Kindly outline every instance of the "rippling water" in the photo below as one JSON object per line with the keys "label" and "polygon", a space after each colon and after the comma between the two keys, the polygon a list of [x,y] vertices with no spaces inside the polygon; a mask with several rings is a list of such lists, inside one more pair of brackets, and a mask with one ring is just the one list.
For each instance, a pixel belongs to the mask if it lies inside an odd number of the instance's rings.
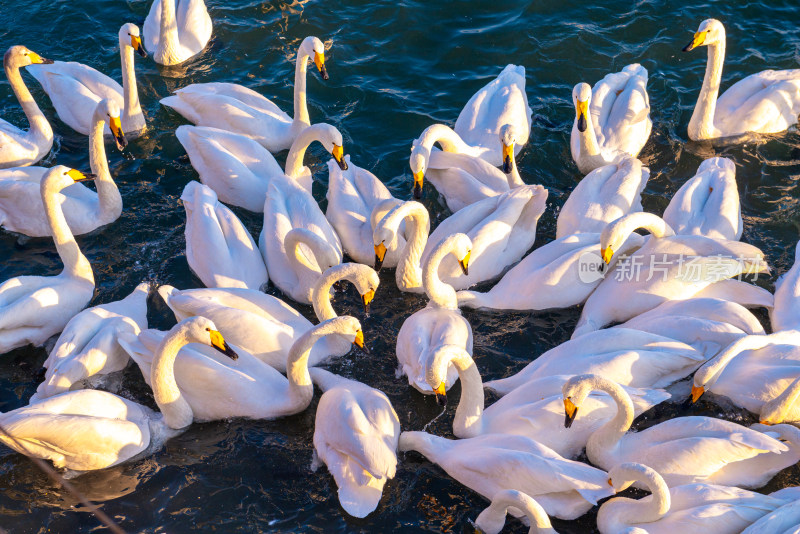
{"label": "rippling water", "polygon": [[[680,52],[701,20],[713,16],[725,23],[729,38],[723,85],[764,68],[797,68],[800,61],[800,10],[794,0],[703,2],[680,7],[669,1],[609,1],[599,5],[548,0],[500,3],[481,1],[435,2],[411,1],[274,2],[206,0],[215,26],[211,45],[186,67],[166,68],[136,57],[140,96],[150,126],[146,135],[130,143],[131,160],[109,149],[110,164],[126,206],[117,222],[78,241],[94,267],[98,287],[92,305],[122,298],[144,279],[186,288],[201,285],[189,271],[184,252],[184,211],[178,200],[184,185],[196,176],[173,132],[183,119],[157,103],[160,98],[192,82],[227,81],[246,84],[291,111],[294,54],[303,37],[315,34],[327,44],[328,83],[310,71],[308,94],[312,122],[329,121],[342,131],[352,161],[376,173],[399,198],[410,198],[411,177],[407,162],[411,140],[434,121],[452,125],[465,101],[510,62],[527,68],[527,91],[534,118],[531,140],[517,159],[525,182],[542,184],[550,190],[548,209],[540,221],[536,247],[554,238],[557,211],[581,177],[569,156],[568,141],[573,115],[570,90],[579,80],[592,83],[634,61],[647,67],[654,131],[641,156],[653,174],[642,198],[646,210],[660,214],[675,191],[707,156],[722,155],[735,159],[745,225],[743,240],[763,248],[776,275],[792,265],[800,218],[800,135],[795,131],[739,146],[687,142],[686,129],[706,65],[705,48],[688,55]],[[274,422],[229,421],[195,425],[147,459],[79,477],[72,481],[129,531],[170,532],[235,528],[264,531],[387,531],[391,529],[462,531],[487,503],[415,453],[401,456],[396,478],[386,486],[379,509],[365,520],[353,520],[340,510],[332,477],[324,470],[310,472],[315,401],[304,413]],[[75,2],[48,0],[0,0],[0,50],[21,43],[49,58],[83,62],[120,80],[117,30],[124,22],[142,23],[150,5],[147,0]],[[394,337],[405,317],[425,304],[422,297],[398,292],[392,271],[381,273],[382,283],[369,318],[364,319],[356,296],[338,296],[337,309],[361,317],[371,355],[356,354],[340,360],[331,369],[383,390],[390,398],[405,430],[419,430],[440,412],[433,399],[421,396],[395,375]],[[575,309],[549,313],[464,313],[474,328],[476,361],[485,379],[509,375],[543,352],[567,339],[579,315]],[[88,512],[75,512],[76,501],[52,483],[26,458],[3,448],[0,452],[0,525],[15,532],[88,532],[98,524]],[[0,362],[0,411],[25,405],[40,379],[45,350],[26,348],[5,355]],[[14,236],[0,232],[0,280],[23,274],[56,274],[62,268],[51,242],[39,239],[20,244]],[[24,76],[58,135],[55,151],[45,160],[88,169],[87,140],[56,119],[50,102],[30,76]],[[708,414],[748,423],[752,417],[704,402],[693,408],[674,404],[659,407],[635,423],[640,428],[676,415]],[[123,372],[121,394],[152,405],[152,399],[136,367]],[[315,174],[314,194],[325,206],[326,154],[316,145],[307,157]],[[19,125],[25,120],[4,78],[0,83],[0,116]],[[150,298],[150,327],[168,328],[175,320],[158,298]],[[574,522],[553,522],[561,532],[583,533],[594,530],[594,513]],[[428,186],[423,199],[435,224],[449,214]],[[449,437],[454,401],[431,427],[430,431]],[[793,468],[781,473],[767,489],[800,483],[800,470]],[[255,237],[261,229],[260,217],[235,209]],[[509,521],[508,531],[527,532],[518,521]],[[772,290],[774,277],[758,282]],[[310,319],[311,307],[297,306]]]}

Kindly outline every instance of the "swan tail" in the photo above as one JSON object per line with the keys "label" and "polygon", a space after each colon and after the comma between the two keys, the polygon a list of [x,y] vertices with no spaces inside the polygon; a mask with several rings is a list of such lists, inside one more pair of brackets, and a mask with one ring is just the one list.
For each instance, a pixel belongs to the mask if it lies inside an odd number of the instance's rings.
{"label": "swan tail", "polygon": [[165,106],[171,108],[189,121],[195,124],[199,123],[200,117],[195,112],[194,108],[186,102],[179,96],[176,94],[161,99],[160,103]]}
{"label": "swan tail", "polygon": [[363,471],[360,465],[346,455],[333,450],[329,450],[328,469],[334,477],[338,487],[338,495],[341,506],[349,515],[359,518],[365,517],[376,509],[382,496],[382,491],[386,481],[386,478],[376,478]]}
{"label": "swan tail", "polygon": [[774,300],[773,294],[762,288],[749,283],[733,279],[729,279],[713,283],[702,290],[693,296],[695,298],[716,298],[737,303],[747,308],[751,308],[764,307],[769,309],[773,308]]}
{"label": "swan tail", "polygon": [[576,488],[576,491],[588,502],[594,506],[597,505],[600,500],[615,494],[613,487],[609,486],[605,487],[602,486],[596,489],[590,489]]}
{"label": "swan tail", "polygon": [[486,297],[487,294],[474,291],[463,290],[457,292],[457,296],[458,306],[478,309],[481,308],[491,308]]}
{"label": "swan tail", "polygon": [[509,393],[522,383],[514,376],[506,378],[484,382],[484,388],[489,390],[501,397]]}
{"label": "swan tail", "polygon": [[171,298],[176,295],[178,290],[173,286],[167,284],[163,284],[157,288],[157,292],[164,302],[169,306]]}

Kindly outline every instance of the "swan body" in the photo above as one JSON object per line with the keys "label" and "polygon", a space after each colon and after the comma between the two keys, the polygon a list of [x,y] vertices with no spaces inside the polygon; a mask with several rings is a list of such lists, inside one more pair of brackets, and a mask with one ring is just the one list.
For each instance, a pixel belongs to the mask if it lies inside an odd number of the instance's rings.
{"label": "swan body", "polygon": [[522,436],[499,434],[489,434],[462,440],[450,440],[422,432],[405,431],[400,435],[399,450],[404,452],[414,450],[422,454],[430,461],[439,465],[455,480],[490,500],[500,490],[512,489],[520,491],[537,500],[549,515],[561,519],[574,519],[588,512],[598,500],[613,494],[605,472],[585,464],[563,458],[542,444]]}
{"label": "swan body", "polygon": [[[526,436],[550,448],[565,458],[575,459],[582,451],[590,435],[616,413],[616,404],[608,395],[599,392],[587,400],[589,415],[583,420],[581,428],[563,429],[563,405],[560,391],[569,375],[557,375],[531,379],[522,386],[511,391],[485,410],[483,387],[480,375],[471,356],[460,347],[442,346],[434,350],[426,374],[427,384],[435,390],[443,391],[442,383],[446,382],[448,367],[451,362],[457,369],[461,386],[461,396],[453,423],[453,434],[459,438],[468,438],[483,434],[509,434]],[[634,403],[634,408],[637,416],[654,406],[670,398],[670,394],[662,390],[649,390],[626,388]]]}
{"label": "swan body", "polygon": [[26,116],[29,126],[29,130],[25,131],[0,118],[0,169],[32,165],[40,160],[49,153],[52,147],[54,136],[52,128],[30,93],[20,74],[20,68],[37,64],[51,64],[52,60],[43,58],[25,47],[17,45],[10,48],[5,52],[3,62],[4,71],[10,85]]}
{"label": "swan body", "polygon": [[530,523],[529,534],[558,534],[552,527],[550,520],[542,506],[532,498],[526,494],[516,490],[501,490],[492,497],[490,506],[483,510],[474,523],[477,529],[484,534],[499,534],[502,530],[508,509],[512,507],[524,513]]}
{"label": "swan body", "polygon": [[176,91],[174,95],[161,99],[162,104],[173,109],[197,126],[208,126],[244,135],[253,139],[273,153],[290,148],[294,140],[310,123],[306,99],[306,76],[309,58],[313,60],[324,80],[328,79],[324,58],[325,47],[317,37],[307,37],[302,42],[297,53],[294,88],[294,118],[290,117],[273,102],[254,91],[243,86],[229,83],[214,83],[192,84]]}
{"label": "swan body", "polygon": [[614,163],[598,167],[585,176],[570,194],[558,215],[556,239],[579,233],[600,233],[607,225],[627,213],[642,211],[641,194],[649,179],[650,172],[637,158],[624,156]]}
{"label": "swan body", "polygon": [[72,389],[79,389],[86,379],[122,370],[128,365],[129,356],[116,340],[123,333],[134,335],[147,328],[147,300],[150,284],[141,283],[124,299],[86,309],[76,315],[68,322],[44,364],[46,371],[44,380],[38,387],[31,401],[48,398]]}
{"label": "swan body", "polygon": [[[471,355],[473,347],[472,329],[469,323],[462,315],[458,308],[454,289],[440,280],[437,273],[440,264],[446,255],[451,254],[457,257],[460,264],[467,270],[472,245],[469,238],[463,234],[454,234],[443,241],[428,258],[423,275],[425,289],[430,301],[427,306],[408,317],[403,323],[397,335],[396,352],[399,364],[399,373],[408,377],[409,384],[422,393],[431,394],[435,391],[426,381],[426,371],[436,348],[445,345],[451,345],[461,348]],[[449,365],[444,388],[449,388],[459,376],[455,366]]]}
{"label": "swan body", "polygon": [[[123,206],[122,197],[109,171],[103,135],[103,127],[111,124],[118,148],[122,149],[127,142],[120,127],[120,110],[112,100],[101,100],[92,112],[93,125],[90,140],[89,160],[92,171],[96,176],[97,193],[76,182],[55,194],[73,235],[85,234],[115,221],[121,214]],[[8,231],[20,233],[32,237],[47,237],[51,234],[40,191],[42,179],[50,169],[43,167],[31,166],[0,170],[0,225]]]}
{"label": "swan body", "polygon": [[55,276],[23,276],[10,279],[0,284],[0,355],[27,344],[40,345],[52,336],[60,332],[71,318],[86,306],[93,296],[95,285],[91,264],[82,253],[70,230],[57,197],[59,191],[87,177],[75,170],[61,165],[48,170],[40,186],[42,200],[57,252],[64,265],[63,271]]}
{"label": "swan body", "polygon": [[685,183],[673,196],[663,215],[663,219],[679,235],[700,235],[717,239],[738,241],[742,236],[743,226],[739,196],[735,175],[735,163],[728,158],[716,157],[705,160],[699,167],[696,175]]}
{"label": "swan body", "polygon": [[770,320],[774,332],[793,329],[800,330],[800,242],[795,250],[795,260],[791,269],[779,277],[775,284],[774,306],[770,311]]}
{"label": "swan body", "polygon": [[614,417],[591,435],[586,446],[587,457],[595,465],[609,469],[623,462],[638,462],[650,466],[659,472],[669,487],[699,482],[753,488],[763,486],[780,470],[790,464],[766,466],[778,455],[789,452],[789,447],[769,436],[734,423],[714,418],[695,416],[673,418],[635,433],[628,432],[633,420],[633,404],[622,388],[608,379],[595,375],[588,374],[572,377],[563,385],[563,395],[566,414],[565,427],[578,416],[583,400],[589,391],[598,389],[607,393],[617,402],[618,410]]}
{"label": "swan body", "polygon": [[204,0],[154,0],[143,25],[145,47],[153,54],[153,58],[156,63],[168,66],[180,64],[199,54],[204,49],[211,37],[212,31],[212,22],[207,10]]}
{"label": "swan body", "polygon": [[720,534],[739,534],[746,526],[786,503],[782,499],[733,487],[700,483],[668,487],[664,480],[655,470],[638,463],[623,463],[611,469],[608,474],[615,491],[621,491],[635,482],[645,486],[652,494],[639,500],[621,497],[614,498],[606,502],[600,507],[597,520],[601,534],[615,534],[631,527],[646,529],[649,534],[671,534],[677,531],[692,532],[712,532]]}
{"label": "swan body", "polygon": [[347,513],[354,517],[363,518],[375,510],[381,498],[384,484],[395,476],[397,463],[397,448],[400,432],[400,422],[389,400],[384,393],[356,381],[345,379],[323,370],[314,368],[309,371],[313,382],[324,391],[316,411],[314,433],[315,461],[322,461],[334,477],[338,487],[339,501]]}
{"label": "swan body", "polygon": [[488,382],[484,385],[500,395],[504,395],[534,379],[550,376],[584,373],[594,373],[622,385],[634,388],[662,388],[689,375],[707,360],[706,355],[693,347],[675,340],[646,332],[624,328],[612,328],[598,331],[570,340],[545,352],[517,373],[509,377]]}
{"label": "swan body", "polygon": [[211,188],[191,180],[186,186],[181,196],[187,217],[185,232],[186,240],[186,256],[190,268],[207,287],[240,287],[258,290],[269,282],[268,273],[261,255],[255,242],[246,228],[231,210],[219,202],[215,193]]}
{"label": "swan body", "polygon": [[794,500],[782,505],[771,512],[763,516],[742,531],[741,534],[798,534],[800,531],[800,500]]}
{"label": "swan body", "polygon": [[[515,152],[521,148],[516,144],[517,132],[513,126],[505,125],[500,130],[498,147],[502,147],[503,159],[496,164],[503,164],[503,171],[481,157],[483,150],[468,145],[456,132],[442,124],[434,124],[426,129],[417,140],[413,141],[409,163],[414,179],[413,193],[415,198],[421,198],[425,176],[429,179],[444,199],[447,206],[451,211],[456,212],[468,205],[493,196],[501,194],[524,184],[519,174],[515,161]],[[435,144],[440,144],[441,150],[433,148]]]}
{"label": "swan body", "polygon": [[650,108],[647,90],[648,73],[644,67],[638,64],[632,64],[623,68],[621,72],[608,74],[593,87],[585,83],[577,84],[573,90],[573,102],[577,113],[571,130],[570,146],[572,157],[581,172],[585,174],[601,166],[612,163],[618,158],[627,154],[632,157],[637,157],[649,137],[652,129],[652,122],[649,116]]}
{"label": "swan body", "polygon": [[[135,75],[134,50],[142,57],[148,56],[143,47],[139,29],[135,24],[123,24],[118,34],[122,67],[122,86],[106,75],[86,65],[75,62],[59,62],[38,66],[28,69],[41,85],[50,98],[60,119],[74,130],[84,135],[90,135],[94,126],[93,113],[100,100],[111,100],[121,111],[120,118],[122,130],[130,137],[137,137],[147,126],[140,103]],[[102,129],[105,136],[116,136],[115,132],[107,125]]]}
{"label": "swan body", "polygon": [[723,24],[714,18],[702,21],[692,40],[683,50],[689,51],[700,46],[708,46],[708,61],[699,97],[688,126],[688,137],[694,141],[739,136],[751,133],[762,134],[782,132],[797,123],[800,112],[800,69],[775,71],[768,70],[748,76],[734,84],[718,97],[726,46],[726,33]]}

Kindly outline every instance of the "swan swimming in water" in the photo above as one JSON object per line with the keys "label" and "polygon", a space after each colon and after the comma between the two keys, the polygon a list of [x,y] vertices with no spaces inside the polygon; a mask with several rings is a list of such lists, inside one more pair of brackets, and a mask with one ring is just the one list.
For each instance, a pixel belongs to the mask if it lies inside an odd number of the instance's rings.
{"label": "swan swimming in water", "polygon": [[144,23],[144,45],[153,54],[153,58],[156,63],[169,66],[182,63],[199,54],[203,50],[210,39],[212,31],[212,22],[207,10],[204,0],[154,0],[149,11]]}

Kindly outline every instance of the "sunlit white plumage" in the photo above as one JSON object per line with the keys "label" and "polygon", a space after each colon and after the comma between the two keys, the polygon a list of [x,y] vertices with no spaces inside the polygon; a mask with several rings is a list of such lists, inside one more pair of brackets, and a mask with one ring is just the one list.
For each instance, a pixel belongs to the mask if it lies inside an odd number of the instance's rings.
{"label": "sunlit white plumage", "polygon": [[210,39],[212,31],[212,22],[207,10],[204,0],[154,0],[149,11],[144,23],[144,45],[153,54],[153,58],[156,63],[167,66],[180,64],[199,54],[205,47]]}
{"label": "sunlit white plumage", "polygon": [[770,319],[773,331],[787,330],[791,329],[800,330],[800,242],[795,250],[794,264],[787,272],[781,275],[775,283],[774,306],[770,311]]}
{"label": "sunlit white plumage", "polygon": [[558,534],[552,527],[549,517],[541,505],[525,493],[515,490],[501,490],[492,497],[490,506],[483,510],[473,523],[483,534],[499,534],[504,526],[507,512],[511,507],[524,513],[530,523],[529,534]]}

